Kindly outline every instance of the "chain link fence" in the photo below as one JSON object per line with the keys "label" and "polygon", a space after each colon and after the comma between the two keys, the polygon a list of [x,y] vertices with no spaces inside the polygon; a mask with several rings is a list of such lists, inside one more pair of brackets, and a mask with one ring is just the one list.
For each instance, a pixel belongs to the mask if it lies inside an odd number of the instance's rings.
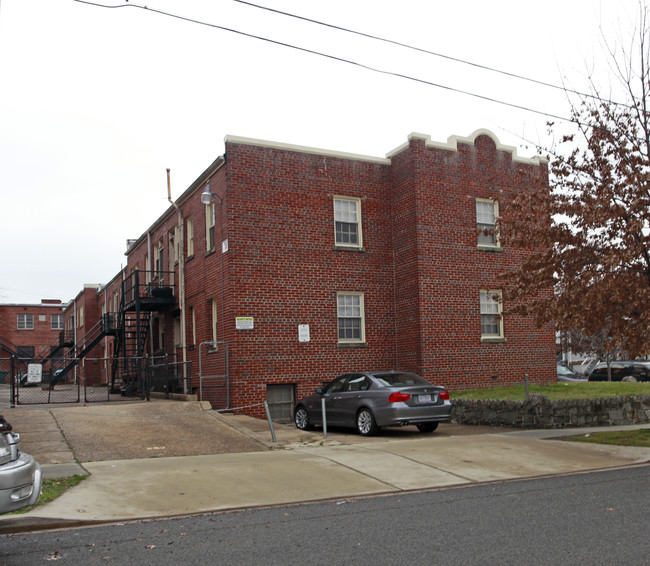
{"label": "chain link fence", "polygon": [[[113,358],[87,358],[80,359],[66,358],[65,363],[71,365],[70,369],[64,373],[53,372],[48,364],[36,363],[31,359],[8,356],[0,358],[0,403],[11,405],[93,402],[101,402],[149,399],[151,391],[164,393],[167,398],[174,393],[192,393],[192,362],[180,363],[176,362],[174,357],[168,356],[133,358],[126,360],[117,360]],[[118,367],[131,369],[125,374],[114,380],[113,374]]]}

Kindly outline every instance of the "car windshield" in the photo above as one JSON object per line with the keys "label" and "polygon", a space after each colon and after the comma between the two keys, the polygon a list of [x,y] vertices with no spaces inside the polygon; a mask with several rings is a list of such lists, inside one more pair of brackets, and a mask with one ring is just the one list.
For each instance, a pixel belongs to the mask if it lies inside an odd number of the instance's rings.
{"label": "car windshield", "polygon": [[375,377],[381,385],[391,387],[405,386],[422,385],[431,385],[430,383],[418,375],[410,373],[403,373],[391,372],[389,373],[375,374]]}

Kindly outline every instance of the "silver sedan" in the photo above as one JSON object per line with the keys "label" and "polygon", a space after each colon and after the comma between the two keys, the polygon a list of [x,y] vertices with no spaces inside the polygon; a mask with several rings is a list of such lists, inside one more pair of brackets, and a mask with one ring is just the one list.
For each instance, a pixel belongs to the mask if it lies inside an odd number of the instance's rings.
{"label": "silver sedan", "polygon": [[42,483],[42,473],[40,465],[30,455],[21,452],[19,448],[20,436],[15,433],[11,432],[12,426],[0,415],[0,514],[15,511],[24,507],[35,505],[40,496]]}
{"label": "silver sedan", "polygon": [[366,436],[375,434],[380,427],[395,426],[416,425],[421,432],[433,432],[440,422],[449,422],[451,418],[451,403],[448,391],[443,386],[436,386],[414,373],[393,371],[349,373],[339,376],[321,388],[317,388],[315,394],[300,400],[294,408],[294,421],[298,429],[307,430],[316,425],[323,426],[323,403],[325,410],[325,418],[328,426],[355,427],[359,433]]}

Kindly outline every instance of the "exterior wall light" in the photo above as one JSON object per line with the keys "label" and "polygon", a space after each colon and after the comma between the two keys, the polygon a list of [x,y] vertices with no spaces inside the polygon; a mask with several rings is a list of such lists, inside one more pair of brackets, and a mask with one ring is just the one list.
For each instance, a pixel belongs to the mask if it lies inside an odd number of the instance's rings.
{"label": "exterior wall light", "polygon": [[209,185],[206,185],[205,190],[202,192],[201,197],[201,202],[206,206],[211,204],[213,200],[214,195],[215,196],[219,197],[210,191],[210,189]]}

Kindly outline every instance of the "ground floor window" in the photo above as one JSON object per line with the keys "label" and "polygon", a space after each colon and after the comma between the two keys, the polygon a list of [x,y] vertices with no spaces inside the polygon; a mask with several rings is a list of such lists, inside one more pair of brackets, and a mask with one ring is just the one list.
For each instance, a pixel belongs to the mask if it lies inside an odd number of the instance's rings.
{"label": "ground floor window", "polygon": [[338,334],[338,343],[361,343],[365,341],[364,302],[364,297],[363,293],[337,293]]}
{"label": "ground floor window", "polygon": [[267,385],[267,401],[272,420],[281,423],[288,423],[292,422],[293,416],[293,408],[295,401],[295,396],[294,394],[295,388],[293,384],[282,384],[270,385]]}
{"label": "ground floor window", "polygon": [[501,291],[497,290],[484,290],[480,292],[481,333],[482,339],[498,339],[503,338],[502,309],[502,304]]}

